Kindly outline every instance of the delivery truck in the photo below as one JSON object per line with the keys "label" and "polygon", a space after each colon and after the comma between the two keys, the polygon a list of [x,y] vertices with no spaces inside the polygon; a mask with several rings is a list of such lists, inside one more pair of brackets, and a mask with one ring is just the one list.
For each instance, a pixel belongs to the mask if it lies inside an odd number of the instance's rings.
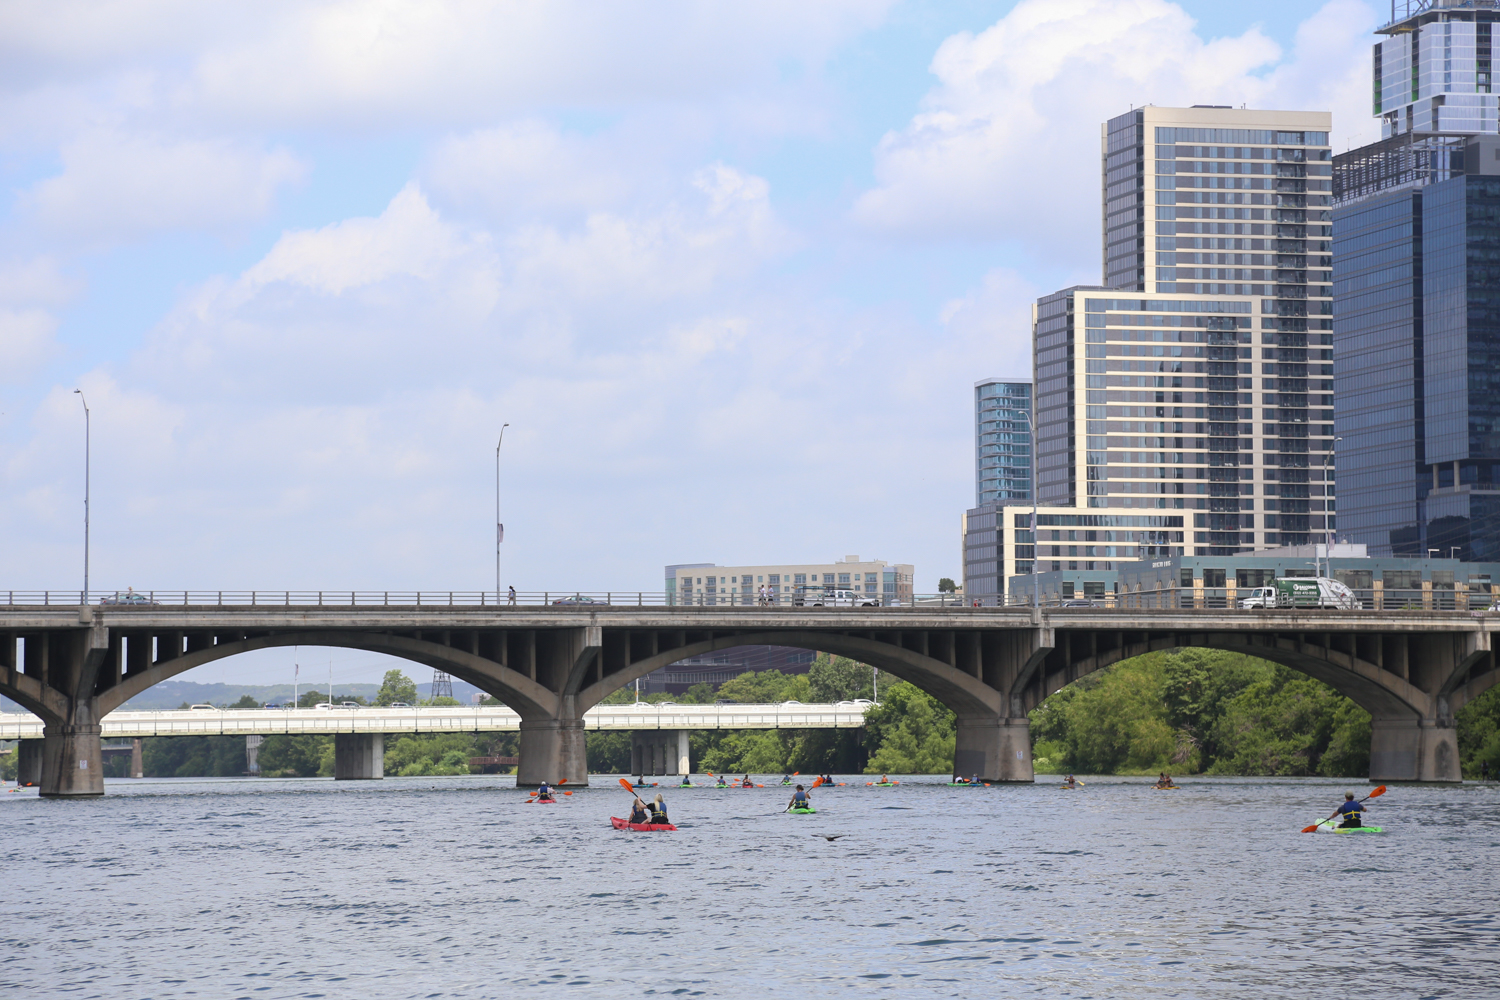
{"label": "delivery truck", "polygon": [[1358,599],[1351,589],[1341,582],[1328,578],[1277,578],[1268,585],[1250,590],[1238,603],[1242,609],[1264,608],[1335,608],[1345,610],[1358,610],[1361,606]]}

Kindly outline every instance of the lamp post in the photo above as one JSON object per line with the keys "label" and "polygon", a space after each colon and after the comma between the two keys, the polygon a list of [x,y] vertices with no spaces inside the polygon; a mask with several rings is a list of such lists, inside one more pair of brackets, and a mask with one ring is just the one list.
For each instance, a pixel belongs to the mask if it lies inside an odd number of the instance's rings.
{"label": "lamp post", "polygon": [[500,451],[503,444],[503,431],[509,426],[506,422],[502,427],[496,449],[496,490],[495,494],[496,506],[496,521],[497,533],[495,558],[496,568],[496,582],[497,606],[501,601],[501,572],[500,568],[501,546],[503,539],[503,525],[500,518]]}
{"label": "lamp post", "polygon": [[[1039,552],[1040,554],[1038,519],[1038,488],[1036,462],[1037,444],[1034,424],[1030,410],[1018,410],[1027,422],[1031,466],[1030,490],[1033,498],[1033,515],[1031,521],[1031,532],[1033,539],[1033,606],[1039,607]],[[1032,406],[1035,401],[1034,390],[1031,398]]]}
{"label": "lamp post", "polygon": [[90,544],[89,540],[90,528],[90,476],[91,454],[91,414],[86,402],[86,398],[80,388],[73,391],[79,395],[85,412],[86,432],[85,475],[85,516],[83,602],[84,607],[90,605],[89,566]]}

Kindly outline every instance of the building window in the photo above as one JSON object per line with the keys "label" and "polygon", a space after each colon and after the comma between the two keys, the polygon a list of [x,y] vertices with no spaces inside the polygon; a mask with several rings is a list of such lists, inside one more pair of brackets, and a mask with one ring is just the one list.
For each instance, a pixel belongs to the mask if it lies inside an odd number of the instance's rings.
{"label": "building window", "polygon": [[794,574],[794,583],[797,585],[806,585],[806,574],[799,574]]}

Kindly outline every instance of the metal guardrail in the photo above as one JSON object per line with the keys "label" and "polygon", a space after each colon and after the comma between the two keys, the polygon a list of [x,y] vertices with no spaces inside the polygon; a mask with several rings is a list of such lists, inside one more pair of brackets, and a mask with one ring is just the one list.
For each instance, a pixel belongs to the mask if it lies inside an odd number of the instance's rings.
{"label": "metal guardrail", "polygon": [[[778,607],[785,608],[822,607],[969,607],[964,596],[950,593],[917,596],[909,600],[898,600],[887,595],[862,595],[853,603],[805,599],[786,592],[762,598],[756,593],[696,595],[690,600],[677,600],[665,592],[567,591],[518,592],[512,600],[510,594],[480,591],[258,591],[131,590],[103,594],[90,603],[116,610],[165,606],[188,607],[459,607],[470,608],[557,607],[574,609],[592,607]],[[0,606],[45,607],[78,607],[84,602],[82,591],[0,590]],[[997,595],[977,600],[996,607]],[[1005,602],[1013,606],[1030,603],[1013,597]]]}
{"label": "metal guardrail", "polygon": [[[520,716],[507,707],[429,707],[406,709],[365,707],[350,709],[192,709],[149,712],[116,711],[103,718],[101,738],[231,735],[324,735],[356,733],[415,734],[514,731],[520,728]],[[863,725],[866,704],[853,703],[806,705],[673,705],[643,703],[597,706],[584,715],[586,730],[774,729],[857,728]],[[28,713],[0,713],[0,740],[37,739],[43,736],[43,720]]]}

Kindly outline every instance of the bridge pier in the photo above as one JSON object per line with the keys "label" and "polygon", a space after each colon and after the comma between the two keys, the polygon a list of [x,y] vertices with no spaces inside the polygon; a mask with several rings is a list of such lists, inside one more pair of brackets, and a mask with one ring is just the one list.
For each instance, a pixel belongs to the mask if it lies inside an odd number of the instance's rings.
{"label": "bridge pier", "polygon": [[520,745],[516,787],[535,787],[544,782],[555,785],[563,779],[575,787],[588,787],[585,734],[582,719],[552,719],[528,720],[523,718],[520,724]]}
{"label": "bridge pier", "polygon": [[18,748],[18,766],[17,779],[18,785],[33,787],[40,786],[42,780],[44,740],[28,739],[19,741]]}
{"label": "bridge pier", "polygon": [[1034,776],[1029,733],[1029,720],[1023,716],[1017,718],[970,718],[960,717],[956,720],[954,774],[964,777],[976,775],[989,782],[1034,782]]}
{"label": "bridge pier", "polygon": [[41,797],[94,797],[104,795],[104,790],[100,725],[57,724],[48,722],[44,727]]}
{"label": "bridge pier", "polygon": [[1372,722],[1372,730],[1369,779],[1375,783],[1406,781],[1429,782],[1458,782],[1462,780],[1455,728],[1451,723],[1444,726],[1440,720],[1408,718],[1374,718]]}
{"label": "bridge pier", "polygon": [[371,734],[335,734],[335,757],[334,774],[335,780],[374,780],[383,778],[384,735],[379,733]]}
{"label": "bridge pier", "polygon": [[690,773],[689,733],[685,730],[640,730],[631,732],[632,746],[631,773],[639,775],[681,775]]}

